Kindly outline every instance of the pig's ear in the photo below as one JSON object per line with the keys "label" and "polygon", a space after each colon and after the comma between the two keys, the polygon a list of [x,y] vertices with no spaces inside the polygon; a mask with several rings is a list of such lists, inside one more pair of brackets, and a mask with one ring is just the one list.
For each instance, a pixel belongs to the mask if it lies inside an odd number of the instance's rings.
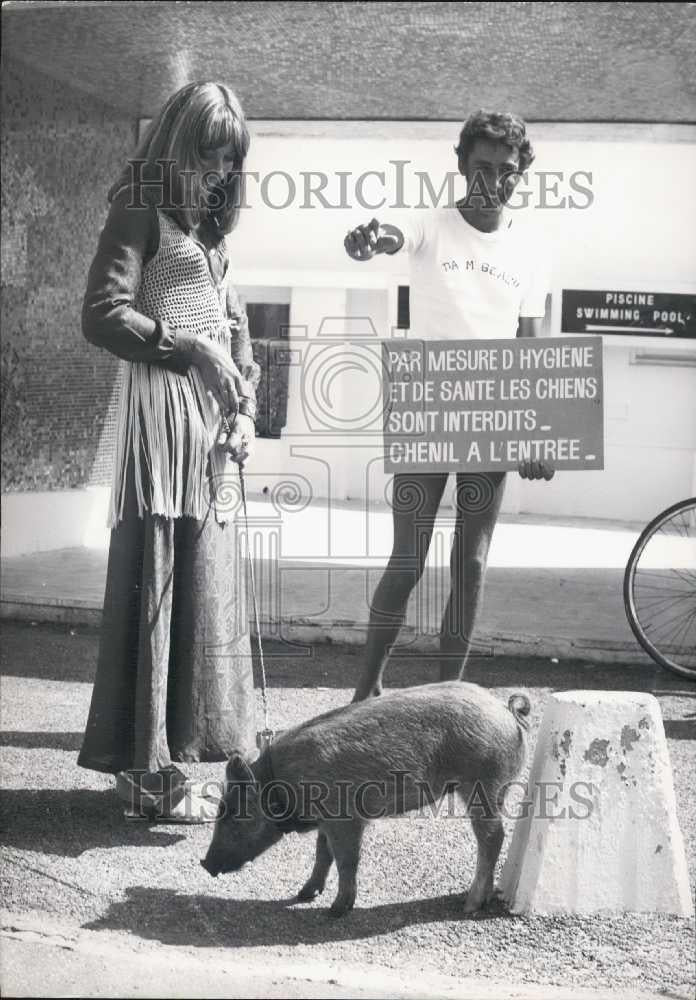
{"label": "pig's ear", "polygon": [[246,759],[242,753],[237,751],[233,751],[228,761],[226,768],[226,778],[228,782],[234,782],[255,783],[255,778]]}

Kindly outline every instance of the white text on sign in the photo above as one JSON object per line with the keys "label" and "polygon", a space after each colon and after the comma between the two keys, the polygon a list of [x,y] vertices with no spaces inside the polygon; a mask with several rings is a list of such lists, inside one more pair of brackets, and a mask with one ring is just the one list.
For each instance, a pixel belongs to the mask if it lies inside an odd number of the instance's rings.
{"label": "white text on sign", "polygon": [[384,343],[385,471],[489,471],[516,468],[521,461],[541,459],[553,461],[557,469],[603,468],[603,406],[602,343],[595,338],[572,338],[541,342],[526,340]]}

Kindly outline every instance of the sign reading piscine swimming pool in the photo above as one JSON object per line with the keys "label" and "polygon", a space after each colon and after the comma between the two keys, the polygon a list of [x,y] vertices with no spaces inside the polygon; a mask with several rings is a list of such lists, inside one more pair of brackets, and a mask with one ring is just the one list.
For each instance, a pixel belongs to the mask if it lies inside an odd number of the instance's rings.
{"label": "sign reading piscine swimming pool", "polygon": [[562,294],[562,332],[567,333],[621,335],[633,334],[674,338],[696,338],[696,295],[610,290],[564,290]]}
{"label": "sign reading piscine swimming pool", "polygon": [[603,393],[602,340],[595,337],[574,338],[455,341],[383,341],[383,365],[385,472],[443,471],[484,472],[516,469],[522,460],[550,460],[556,469],[603,469]]}

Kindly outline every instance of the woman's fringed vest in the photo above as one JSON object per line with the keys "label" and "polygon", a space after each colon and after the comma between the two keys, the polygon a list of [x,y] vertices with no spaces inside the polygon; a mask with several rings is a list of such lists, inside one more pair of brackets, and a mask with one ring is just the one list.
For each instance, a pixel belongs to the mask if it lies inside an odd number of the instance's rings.
{"label": "woman's fringed vest", "polygon": [[[114,529],[123,517],[129,463],[132,459],[139,517],[146,512],[172,518],[187,516],[203,519],[212,503],[218,522],[226,521],[224,507],[216,499],[226,494],[225,475],[230,475],[230,462],[225,452],[216,445],[220,426],[220,409],[207,393],[195,364],[182,376],[161,365],[122,361],[120,402],[118,413],[116,453],[109,519]],[[164,213],[158,210],[160,241],[156,255],[144,266],[133,308],[153,319],[215,341],[231,351],[224,282],[218,289],[214,283],[204,249]]]}

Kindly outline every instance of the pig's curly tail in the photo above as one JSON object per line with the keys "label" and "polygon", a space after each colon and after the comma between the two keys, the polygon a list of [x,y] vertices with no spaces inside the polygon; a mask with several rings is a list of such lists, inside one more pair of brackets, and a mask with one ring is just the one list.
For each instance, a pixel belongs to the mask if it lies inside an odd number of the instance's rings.
{"label": "pig's curly tail", "polygon": [[528,719],[531,709],[531,705],[529,699],[523,694],[518,693],[511,696],[508,702],[508,708],[513,715],[517,723],[526,730],[530,729]]}

